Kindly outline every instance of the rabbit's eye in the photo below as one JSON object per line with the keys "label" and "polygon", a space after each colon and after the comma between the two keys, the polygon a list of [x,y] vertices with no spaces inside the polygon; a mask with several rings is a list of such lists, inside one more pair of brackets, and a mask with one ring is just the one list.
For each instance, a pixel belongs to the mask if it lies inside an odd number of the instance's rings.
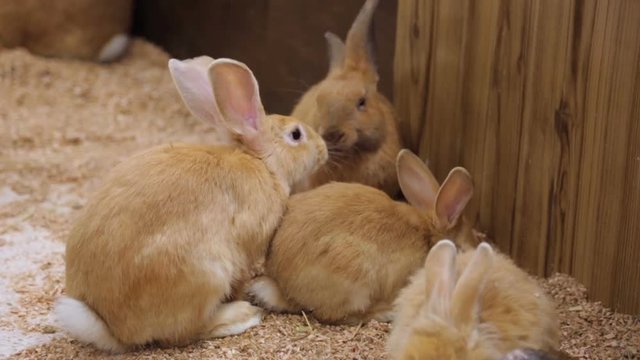
{"label": "rabbit's eye", "polygon": [[359,111],[363,111],[366,106],[366,99],[365,97],[361,97],[358,101],[357,104],[357,108]]}
{"label": "rabbit's eye", "polygon": [[297,126],[285,134],[285,140],[292,145],[298,145],[304,138],[304,134],[302,129],[298,126]]}
{"label": "rabbit's eye", "polygon": [[291,136],[293,140],[297,141],[301,139],[302,135],[302,134],[299,128],[297,127],[291,132]]}

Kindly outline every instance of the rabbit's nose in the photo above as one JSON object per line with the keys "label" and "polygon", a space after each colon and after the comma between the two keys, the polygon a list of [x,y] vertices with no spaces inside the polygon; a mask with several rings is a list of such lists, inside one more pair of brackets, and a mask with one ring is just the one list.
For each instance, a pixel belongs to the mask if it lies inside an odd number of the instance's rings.
{"label": "rabbit's nose", "polygon": [[335,144],[340,143],[345,137],[345,133],[339,129],[335,128],[331,128],[333,129],[329,129],[322,134],[323,139],[328,143]]}

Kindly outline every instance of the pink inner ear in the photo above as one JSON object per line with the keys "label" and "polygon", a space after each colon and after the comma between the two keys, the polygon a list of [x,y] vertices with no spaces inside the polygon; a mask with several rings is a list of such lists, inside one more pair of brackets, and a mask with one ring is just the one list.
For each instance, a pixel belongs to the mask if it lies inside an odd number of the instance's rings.
{"label": "pink inner ear", "polygon": [[233,110],[239,118],[243,121],[245,125],[255,130],[259,129],[258,128],[258,115],[256,109],[253,107],[242,107],[243,104],[239,104],[240,106],[234,108]]}
{"label": "pink inner ear", "polygon": [[450,176],[445,181],[436,198],[436,213],[442,224],[448,227],[455,225],[471,198],[473,191],[472,185],[467,181],[457,176]]}
{"label": "pink inner ear", "polygon": [[248,120],[249,125],[254,129],[258,130],[257,129],[257,122],[255,117],[250,117]]}
{"label": "pink inner ear", "polygon": [[455,222],[458,219],[465,207],[466,203],[463,203],[459,201],[457,202],[452,203],[454,204],[450,204],[449,208],[446,211],[448,222],[451,224]]}
{"label": "pink inner ear", "polygon": [[428,211],[433,209],[439,185],[429,170],[419,157],[411,153],[403,153],[399,161],[398,173],[400,186],[404,195],[413,206],[423,211]]}
{"label": "pink inner ear", "polygon": [[228,121],[239,121],[243,124],[236,124],[242,127],[246,127],[254,130],[258,130],[259,115],[258,110],[259,99],[257,99],[252,78],[246,75],[241,69],[229,68],[235,70],[227,73],[219,73],[218,77],[221,81],[218,88],[215,91],[219,106]]}
{"label": "pink inner ear", "polygon": [[458,218],[462,210],[466,204],[461,204],[460,200],[454,193],[450,192],[440,192],[436,201],[436,213],[441,224],[447,227],[454,225]]}
{"label": "pink inner ear", "polygon": [[247,114],[245,116],[245,120],[250,127],[257,130],[258,128],[258,124],[257,120],[258,118],[258,114],[255,108],[256,107],[250,107],[248,110]]}

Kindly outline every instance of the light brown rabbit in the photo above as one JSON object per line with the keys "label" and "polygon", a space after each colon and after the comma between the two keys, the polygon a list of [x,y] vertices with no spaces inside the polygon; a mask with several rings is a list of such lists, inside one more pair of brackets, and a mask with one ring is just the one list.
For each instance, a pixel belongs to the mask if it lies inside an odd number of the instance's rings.
{"label": "light brown rabbit", "polygon": [[283,214],[291,185],[327,160],[326,146],[319,135],[293,118],[277,115],[266,116],[260,101],[258,85],[251,72],[245,65],[233,60],[201,57],[186,61],[170,60],[169,67],[183,99],[193,113],[236,139],[236,146],[171,144],[150,149],[134,156],[115,167],[85,207],[69,236],[66,251],[66,296],[59,300],[55,309],[58,321],[73,337],[106,350],[121,352],[152,341],[165,345],[181,345],[200,339],[238,334],[261,322],[261,310],[245,301],[234,300],[234,295],[246,280],[259,273],[271,238]]}
{"label": "light brown rabbit", "polygon": [[473,185],[469,174],[462,168],[454,168],[440,187],[425,164],[415,154],[403,149],[397,157],[398,176],[401,188],[411,205],[393,200],[380,190],[357,183],[331,183],[291,197],[284,218],[273,240],[267,257],[266,276],[256,278],[247,291],[260,304],[270,310],[291,312],[310,309],[318,320],[329,323],[355,323],[373,318],[383,321],[390,321],[392,304],[399,291],[407,282],[410,276],[422,265],[430,247],[444,237],[454,237],[462,243],[475,243],[471,227],[458,219],[472,195]]}
{"label": "light brown rabbit", "polygon": [[396,302],[396,316],[388,342],[389,351],[394,359],[425,359],[491,360],[500,359],[516,349],[525,348],[551,352],[558,348],[559,326],[553,303],[536,282],[507,257],[493,251],[487,243],[480,244],[476,249],[458,255],[455,245],[450,240],[442,240],[431,249],[422,268],[412,278],[410,285],[402,290]]}
{"label": "light brown rabbit", "polygon": [[294,192],[304,191],[331,181],[356,182],[379,188],[391,196],[398,195],[398,186],[395,165],[396,156],[402,148],[392,104],[377,90],[378,75],[374,61],[370,33],[372,18],[379,0],[367,0],[350,29],[344,44],[337,36],[331,33],[324,34],[329,44],[330,68],[326,78],[309,89],[303,96],[292,112],[292,116],[306,122],[319,132],[326,141],[329,152],[329,160],[318,172],[295,186]]}
{"label": "light brown rabbit", "polygon": [[115,60],[124,53],[129,42],[129,32],[133,9],[133,0],[1,0],[0,5],[0,45],[7,47],[21,46],[38,55],[106,62]]}

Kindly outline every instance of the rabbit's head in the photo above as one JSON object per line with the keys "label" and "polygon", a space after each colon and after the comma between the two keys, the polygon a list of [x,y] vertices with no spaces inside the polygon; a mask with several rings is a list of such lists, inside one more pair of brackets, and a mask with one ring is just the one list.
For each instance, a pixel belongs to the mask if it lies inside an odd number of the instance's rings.
{"label": "rabbit's head", "polygon": [[345,43],[336,35],[330,32],[324,33],[329,46],[330,68],[326,78],[316,85],[314,91],[310,91],[300,102],[309,110],[305,112],[306,120],[321,133],[331,152],[339,153],[343,156],[377,151],[383,144],[387,136],[389,122],[394,122],[390,104],[377,90],[378,74],[374,60],[370,28],[374,10],[377,5],[378,0],[367,0],[349,31]]}
{"label": "rabbit's head", "polygon": [[418,318],[409,331],[400,359],[445,360],[449,359],[466,360],[497,359],[500,355],[492,344],[493,333],[491,328],[480,324],[479,317],[481,308],[480,299],[487,274],[491,270],[494,254],[492,249],[486,242],[479,245],[468,265],[456,282],[456,262],[457,250],[455,244],[448,240],[442,240],[431,249],[425,262],[424,271],[420,275],[424,276],[425,294]]}
{"label": "rabbit's head", "polygon": [[292,117],[277,115],[266,115],[261,102],[258,84],[251,70],[243,63],[230,59],[214,59],[204,56],[182,61],[173,59],[169,61],[169,67],[175,84],[183,100],[192,113],[200,119],[213,125],[224,142],[233,144],[242,150],[262,160],[266,165],[280,180],[288,192],[291,185],[319,168],[327,159],[327,150],[324,141],[313,129]]}

